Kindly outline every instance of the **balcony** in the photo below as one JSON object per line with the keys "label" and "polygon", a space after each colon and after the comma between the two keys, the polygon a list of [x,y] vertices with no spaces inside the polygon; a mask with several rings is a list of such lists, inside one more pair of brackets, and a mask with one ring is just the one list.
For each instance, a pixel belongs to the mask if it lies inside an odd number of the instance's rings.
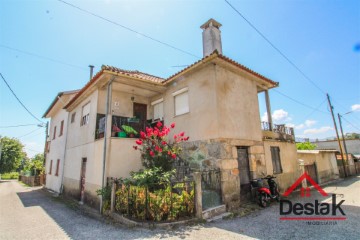
{"label": "balcony", "polygon": [[270,139],[287,142],[295,142],[295,140],[294,129],[290,127],[286,127],[285,124],[275,124],[272,126],[267,122],[261,122],[262,129],[263,135],[263,140]]}

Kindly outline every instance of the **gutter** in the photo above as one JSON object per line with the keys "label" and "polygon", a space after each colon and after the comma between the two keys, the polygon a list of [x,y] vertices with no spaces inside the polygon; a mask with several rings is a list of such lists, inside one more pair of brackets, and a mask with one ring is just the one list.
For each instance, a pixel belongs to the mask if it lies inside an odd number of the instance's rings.
{"label": "gutter", "polygon": [[[112,77],[109,82],[107,87],[106,106],[105,110],[106,108],[105,114],[106,112],[104,138],[103,157],[102,176],[102,183],[101,187],[104,188],[105,181],[105,177],[106,163],[108,146],[107,142],[108,122],[109,112],[109,108],[112,91],[112,83],[115,79],[115,77]],[[101,195],[100,204],[100,213],[102,213],[103,202],[103,198]]]}

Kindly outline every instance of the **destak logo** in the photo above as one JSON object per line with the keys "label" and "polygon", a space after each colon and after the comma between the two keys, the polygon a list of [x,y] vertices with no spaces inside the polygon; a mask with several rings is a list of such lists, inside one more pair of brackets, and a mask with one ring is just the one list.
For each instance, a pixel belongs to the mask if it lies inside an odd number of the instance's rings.
{"label": "destak logo", "polygon": [[[293,202],[289,200],[284,199],[280,200],[280,220],[317,221],[331,221],[346,220],[346,216],[341,206],[345,200],[341,200],[340,202],[337,202],[337,195],[332,193],[331,199],[331,203],[326,202],[322,202],[317,199],[312,200],[308,202],[303,203],[297,202]],[[330,196],[306,173],[299,177],[294,184],[282,195],[287,197],[301,184],[303,180],[307,180],[322,196],[326,197]],[[309,187],[303,188],[303,186],[300,190],[300,196],[303,198],[307,198],[311,197],[311,192]]]}

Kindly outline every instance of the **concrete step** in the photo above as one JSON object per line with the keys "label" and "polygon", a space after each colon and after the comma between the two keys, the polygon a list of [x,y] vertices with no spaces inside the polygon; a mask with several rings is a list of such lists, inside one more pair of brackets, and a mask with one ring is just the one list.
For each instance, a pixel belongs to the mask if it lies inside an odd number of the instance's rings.
{"label": "concrete step", "polygon": [[207,222],[211,222],[221,219],[225,218],[231,215],[231,213],[227,212],[224,213],[219,215],[218,215],[208,219],[206,219]]}
{"label": "concrete step", "polygon": [[204,210],[202,213],[203,219],[209,219],[222,214],[226,213],[226,205],[221,205],[208,209]]}

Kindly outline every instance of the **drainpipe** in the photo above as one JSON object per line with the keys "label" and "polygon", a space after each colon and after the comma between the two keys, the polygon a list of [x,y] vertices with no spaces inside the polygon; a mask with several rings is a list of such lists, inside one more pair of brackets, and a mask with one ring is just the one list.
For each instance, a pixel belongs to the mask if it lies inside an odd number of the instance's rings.
{"label": "drainpipe", "polygon": [[[112,77],[109,82],[107,88],[106,102],[105,119],[105,125],[104,138],[103,157],[102,176],[102,188],[104,188],[105,182],[106,163],[107,153],[108,146],[107,141],[108,126],[109,108],[111,98],[112,88],[112,83],[115,79],[115,77]],[[103,200],[101,195],[100,204],[100,213],[102,213]]]}

